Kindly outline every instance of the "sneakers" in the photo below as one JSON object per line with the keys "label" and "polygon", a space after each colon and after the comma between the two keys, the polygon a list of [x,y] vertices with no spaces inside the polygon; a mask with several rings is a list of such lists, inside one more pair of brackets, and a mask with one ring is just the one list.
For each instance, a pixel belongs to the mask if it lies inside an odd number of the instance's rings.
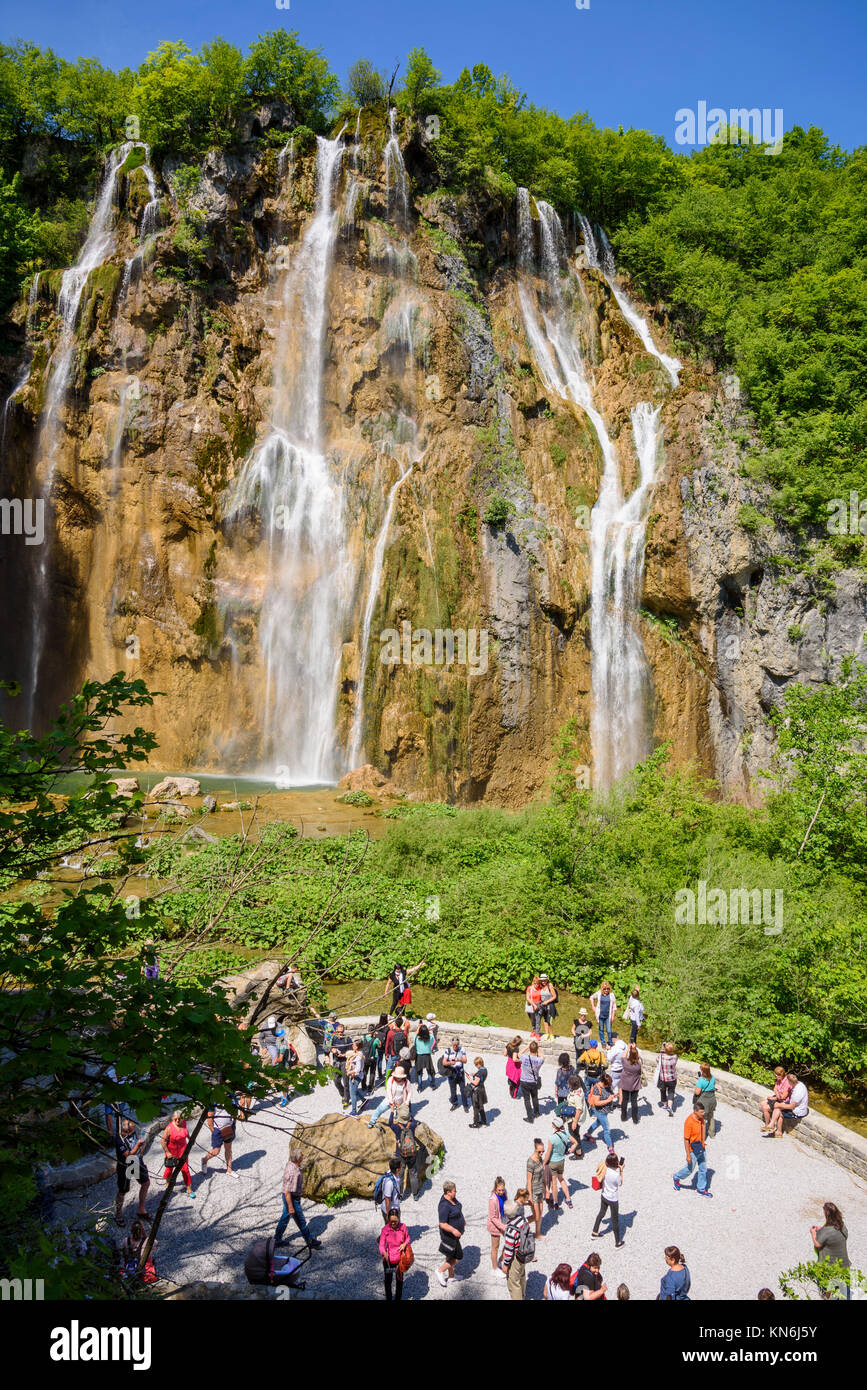
{"label": "sneakers", "polygon": [[186,1189],[188,1197],[195,1199],[196,1194],[191,1186]]}
{"label": "sneakers", "polygon": [[322,1246],[322,1242],[315,1238],[307,1238],[307,1244],[310,1249],[320,1249]]}
{"label": "sneakers", "polygon": [[713,1194],[707,1189],[698,1189],[698,1195],[707,1198],[712,1198]]}
{"label": "sneakers", "polygon": [[437,1277],[442,1288],[446,1288],[449,1281],[446,1275],[440,1270],[436,1270]]}
{"label": "sneakers", "polygon": [[675,1191],[679,1191],[681,1187],[680,1181],[672,1174],[672,1180]]}
{"label": "sneakers", "polygon": [[621,1240],[615,1243],[615,1249],[621,1248],[624,1246],[625,1242]]}
{"label": "sneakers", "polygon": [[283,1098],[280,1102],[281,1109],[287,1106],[289,1102],[288,1096]]}

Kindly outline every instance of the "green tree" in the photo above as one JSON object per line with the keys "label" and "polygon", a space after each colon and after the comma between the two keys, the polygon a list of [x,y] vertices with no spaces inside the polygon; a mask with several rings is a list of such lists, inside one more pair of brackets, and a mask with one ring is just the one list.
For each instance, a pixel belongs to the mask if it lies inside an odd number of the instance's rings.
{"label": "green tree", "polygon": [[408,55],[403,93],[408,114],[414,116],[427,109],[431,99],[440,81],[440,73],[435,67],[425,49],[421,47],[412,49]]}
{"label": "green tree", "polygon": [[210,101],[208,74],[205,64],[183,42],[163,42],[145,61],[139,69],[131,98],[133,109],[140,117],[142,136],[154,147],[178,155],[197,153],[202,147],[209,129]]}
{"label": "green tree", "polygon": [[795,682],[786,689],[782,704],[771,711],[767,719],[778,735],[773,774],[779,791],[783,846],[790,856],[823,865],[843,867],[854,876],[864,877],[867,853],[867,667],[848,656],[843,662],[838,680],[813,688]]}
{"label": "green tree", "polygon": [[0,309],[5,309],[18,295],[25,270],[37,250],[38,220],[23,206],[20,195],[20,174],[8,179],[0,168]]}
{"label": "green tree", "polygon": [[319,51],[305,48],[299,41],[297,32],[280,29],[259,36],[249,49],[245,63],[245,90],[248,97],[258,100],[279,97],[294,107],[297,121],[316,131],[324,131],[331,111],[340,94],[340,83]]}
{"label": "green tree", "polygon": [[375,68],[367,58],[360,58],[349,68],[346,87],[347,94],[354,106],[369,107],[385,100],[387,89],[387,80],[383,73]]}

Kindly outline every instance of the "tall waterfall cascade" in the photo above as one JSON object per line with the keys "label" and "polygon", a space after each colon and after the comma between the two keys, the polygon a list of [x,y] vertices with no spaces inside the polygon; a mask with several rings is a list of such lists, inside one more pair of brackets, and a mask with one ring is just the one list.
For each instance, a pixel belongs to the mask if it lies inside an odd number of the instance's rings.
{"label": "tall waterfall cascade", "polygon": [[272,409],[268,432],[245,461],[229,502],[229,517],[253,510],[260,515],[268,556],[268,576],[259,616],[259,638],[265,671],[260,710],[263,767],[279,769],[294,786],[335,781],[343,770],[336,732],[336,706],[342,635],[352,597],[352,567],[348,544],[344,496],[323,449],[322,394],[329,284],[338,220],[336,196],[344,151],[342,132],[332,141],[318,136],[315,213],[284,272],[275,359]]}
{"label": "tall waterfall cascade", "polygon": [[[595,786],[605,790],[651,751],[650,672],[635,620],[641,596],[647,515],[661,457],[660,408],[641,401],[630,414],[639,479],[631,494],[624,490],[622,461],[596,403],[578,323],[567,302],[567,294],[584,297],[576,272],[567,266],[566,238],[557,212],[544,201],[536,201],[538,234],[534,227],[528,190],[518,189],[518,293],[526,334],[538,371],[547,389],[579,406],[589,418],[599,443],[603,464],[596,503],[591,512],[590,541],[591,593],[590,618],[592,707],[591,740]],[[615,289],[613,259],[606,241],[607,269],[602,265],[592,229],[581,219],[590,263],[603,272],[623,311],[623,292]],[[652,350],[675,385],[680,363],[660,353],[654,346]],[[631,305],[631,326],[642,323],[646,348],[650,332]]]}
{"label": "tall waterfall cascade", "polygon": [[[48,368],[44,404],[37,437],[35,474],[39,499],[44,503],[50,500],[57,461],[58,448],[63,434],[63,408],[67,398],[76,347],[75,331],[82,295],[91,272],[104,263],[115,249],[115,181],[117,172],[136,143],[127,142],[112,151],[108,158],[84,245],[76,263],[63,272],[58,299],[61,331]],[[45,542],[39,548],[31,594],[30,675],[28,685],[28,722],[32,728],[46,635],[47,586],[51,562],[51,526],[46,526]]]}

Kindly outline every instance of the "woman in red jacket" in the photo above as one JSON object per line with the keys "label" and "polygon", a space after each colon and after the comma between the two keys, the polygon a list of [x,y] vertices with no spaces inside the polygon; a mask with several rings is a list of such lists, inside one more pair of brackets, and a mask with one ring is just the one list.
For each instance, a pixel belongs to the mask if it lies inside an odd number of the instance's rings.
{"label": "woman in red jacket", "polygon": [[394,1279],[395,1286],[394,1301],[400,1301],[402,1296],[404,1273],[400,1266],[400,1258],[410,1245],[410,1239],[407,1226],[401,1222],[399,1208],[394,1208],[389,1213],[388,1218],[379,1235],[379,1251],[382,1259],[386,1301],[392,1301],[392,1284]]}

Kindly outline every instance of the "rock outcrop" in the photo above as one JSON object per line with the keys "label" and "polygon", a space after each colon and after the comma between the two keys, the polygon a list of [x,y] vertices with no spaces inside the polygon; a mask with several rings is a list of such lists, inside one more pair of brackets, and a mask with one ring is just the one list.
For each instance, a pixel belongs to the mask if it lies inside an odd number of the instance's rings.
{"label": "rock outcrop", "polygon": [[[340,480],[346,524],[346,608],[334,653],[336,730],[346,750],[363,697],[363,752],[376,774],[356,768],[346,785],[380,797],[398,786],[431,798],[518,805],[544,792],[555,768],[554,737],[568,719],[576,722],[576,760],[590,765],[589,510],[599,493],[600,449],[584,411],[546,389],[528,346],[517,292],[515,208],[495,200],[436,191],[414,199],[405,228],[396,222],[384,174],[385,126],[370,115],[338,184],[340,223],[328,289],[321,416],[327,455]],[[116,252],[86,283],[77,329],[76,356],[53,477],[51,547],[36,717],[42,724],[84,678],[105,678],[121,667],[162,693],[154,713],[160,767],[261,767],[267,681],[261,620],[268,550],[256,508],[230,518],[231,489],[271,417],[282,257],[297,250],[315,204],[315,151],[299,147],[290,165],[252,138],[236,153],[211,152],[191,204],[201,219],[201,261],[191,269],[177,247],[183,213],[163,196],[160,229],[142,245],[142,212],[148,191],[141,168],[117,177]],[[831,679],[844,655],[860,647],[867,620],[867,587],[856,573],[837,576],[836,591],[818,598],[815,583],[772,563],[789,545],[784,535],[743,525],[743,508],[763,509],[760,491],[742,475],[744,417],[736,383],[688,364],[675,391],[622,315],[604,275],[588,266],[579,242],[567,249],[583,285],[582,329],[591,347],[595,394],[610,434],[634,470],[629,413],[640,399],[661,405],[665,457],[651,504],[639,629],[652,673],[652,722],[656,738],[671,740],[676,762],[692,761],[738,795],[751,796],[769,749],[763,715],[793,679]],[[41,276],[28,314],[30,371],[5,416],[6,488],[31,497],[48,363],[59,334],[59,273]],[[383,661],[381,633],[402,634],[408,624],[411,642],[443,630],[486,634],[485,661]],[[403,453],[413,465],[393,499],[364,657],[365,585]],[[3,676],[27,682],[30,656],[11,617],[5,626]],[[25,565],[2,571],[7,615],[28,611],[30,573]],[[198,795],[195,779],[166,779],[150,799]],[[661,347],[673,350],[666,320],[657,314],[652,329]],[[168,190],[176,160],[156,170],[161,193]]]}
{"label": "rock outcrop", "polygon": [[[320,1202],[331,1194],[345,1188],[350,1196],[372,1197],[377,1179],[388,1169],[388,1162],[395,1154],[395,1134],[383,1119],[370,1129],[363,1113],[360,1117],[331,1114],[310,1125],[297,1125],[291,1139],[302,1151],[306,1195]],[[420,1147],[419,1165],[427,1167],[444,1149],[443,1138],[420,1120],[414,1130]]]}

